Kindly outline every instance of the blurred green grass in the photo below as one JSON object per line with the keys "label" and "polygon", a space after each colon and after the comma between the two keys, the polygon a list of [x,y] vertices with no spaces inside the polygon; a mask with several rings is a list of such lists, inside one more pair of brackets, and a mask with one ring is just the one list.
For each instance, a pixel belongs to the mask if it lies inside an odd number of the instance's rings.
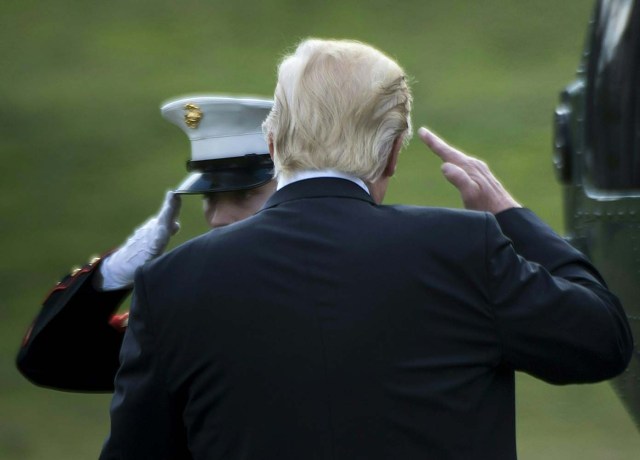
{"label": "blurred green grass", "polygon": [[[561,231],[561,192],[554,180],[550,162],[551,116],[560,89],[574,77],[592,4],[583,0],[531,0],[527,2],[439,0],[416,1],[356,0],[300,2],[291,0],[222,2],[149,0],[97,2],[61,0],[50,2],[5,0],[0,6],[3,26],[0,30],[0,152],[2,163],[0,192],[0,459],[82,459],[96,457],[108,429],[108,396],[68,394],[35,388],[19,376],[12,363],[23,333],[50,286],[73,265],[83,262],[92,254],[117,245],[159,206],[164,191],[182,180],[189,147],[184,135],[161,119],[158,109],[162,100],[185,93],[212,92],[271,95],[277,58],[306,36],[354,38],[376,45],[398,60],[413,79],[415,128],[425,123],[456,145],[486,160],[516,197]],[[553,387],[522,375],[518,380],[518,442],[520,459],[633,459],[640,450],[640,436],[608,385]],[[460,206],[458,197],[439,175],[439,163],[415,140],[403,154],[386,201],[428,205]],[[173,245],[206,230],[198,197],[185,197],[181,231]]]}

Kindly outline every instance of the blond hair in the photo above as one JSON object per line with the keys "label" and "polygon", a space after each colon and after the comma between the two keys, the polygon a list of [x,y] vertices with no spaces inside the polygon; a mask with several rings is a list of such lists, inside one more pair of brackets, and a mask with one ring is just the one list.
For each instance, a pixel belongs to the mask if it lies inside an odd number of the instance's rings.
{"label": "blond hair", "polygon": [[403,135],[405,144],[411,136],[411,120],[410,115],[412,99],[404,72],[397,63],[373,47],[356,41],[308,39],[300,43],[294,53],[284,58],[279,66],[273,108],[263,124],[263,131],[274,146],[275,175],[286,176],[296,171],[332,169],[355,176],[366,181],[374,181],[381,176],[396,139]]}

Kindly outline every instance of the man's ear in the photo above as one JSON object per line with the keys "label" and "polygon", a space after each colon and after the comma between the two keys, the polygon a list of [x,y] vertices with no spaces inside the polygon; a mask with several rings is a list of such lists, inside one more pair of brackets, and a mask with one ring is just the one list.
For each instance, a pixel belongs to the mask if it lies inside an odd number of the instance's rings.
{"label": "man's ear", "polygon": [[392,149],[387,161],[383,174],[386,177],[392,177],[395,172],[400,151],[402,147],[403,139],[404,136],[401,133],[395,140],[393,144]]}
{"label": "man's ear", "polygon": [[268,136],[268,147],[270,156],[272,161],[274,160],[274,146],[272,134],[270,133]]}

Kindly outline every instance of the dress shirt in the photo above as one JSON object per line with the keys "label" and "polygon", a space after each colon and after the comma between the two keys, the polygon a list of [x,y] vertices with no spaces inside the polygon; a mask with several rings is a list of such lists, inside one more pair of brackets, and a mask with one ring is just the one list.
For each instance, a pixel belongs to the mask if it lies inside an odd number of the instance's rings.
{"label": "dress shirt", "polygon": [[353,182],[359,186],[369,194],[371,193],[365,183],[360,178],[338,171],[330,169],[323,169],[321,170],[304,170],[295,172],[285,177],[281,176],[278,179],[277,190],[279,190],[285,186],[298,181],[314,178],[339,178],[348,180]]}

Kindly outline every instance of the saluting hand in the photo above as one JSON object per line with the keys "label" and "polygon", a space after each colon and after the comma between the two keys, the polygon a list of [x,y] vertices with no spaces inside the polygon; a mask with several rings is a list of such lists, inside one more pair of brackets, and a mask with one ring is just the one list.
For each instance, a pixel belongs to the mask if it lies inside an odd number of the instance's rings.
{"label": "saluting hand", "polygon": [[502,185],[489,169],[486,163],[476,158],[470,156],[454,148],[426,128],[422,127],[418,130],[418,134],[421,139],[443,162],[441,169],[446,179],[459,190],[465,208],[472,210],[485,211],[496,214],[507,209],[521,206]]}
{"label": "saluting hand", "polygon": [[166,195],[162,206],[158,214],[152,217],[136,230],[118,250],[106,258],[100,267],[100,273],[102,277],[102,283],[99,287],[103,290],[115,290],[130,287],[133,283],[135,271],[146,262],[160,255],[168,244],[170,237],[179,231],[178,217],[181,205],[180,197],[169,190]]}

